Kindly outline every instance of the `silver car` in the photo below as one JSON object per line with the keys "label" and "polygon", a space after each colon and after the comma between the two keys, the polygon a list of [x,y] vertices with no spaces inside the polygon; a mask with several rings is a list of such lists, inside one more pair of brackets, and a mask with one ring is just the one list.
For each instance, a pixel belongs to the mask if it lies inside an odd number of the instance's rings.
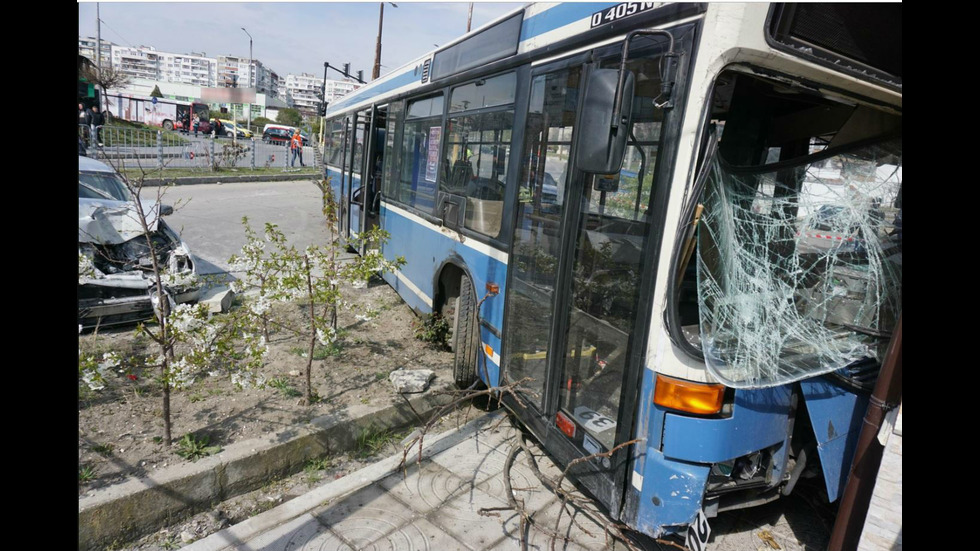
{"label": "silver car", "polygon": [[153,201],[139,200],[145,213],[147,232],[137,214],[137,203],[122,177],[110,165],[79,155],[79,239],[78,323],[85,327],[104,326],[136,322],[154,317],[154,307],[151,297],[155,283],[150,243],[157,254],[165,290],[173,304],[194,301],[199,297],[200,287],[193,259],[186,244],[160,217],[172,213],[172,208]]}

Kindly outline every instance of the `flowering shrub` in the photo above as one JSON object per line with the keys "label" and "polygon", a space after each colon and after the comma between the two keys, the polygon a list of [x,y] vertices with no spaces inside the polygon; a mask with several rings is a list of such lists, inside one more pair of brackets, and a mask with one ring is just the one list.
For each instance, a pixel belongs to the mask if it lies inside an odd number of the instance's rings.
{"label": "flowering shrub", "polygon": [[[274,224],[266,223],[262,239],[251,227],[247,219],[243,218],[247,241],[240,254],[231,258],[232,268],[245,274],[235,286],[236,293],[250,287],[258,290],[258,297],[248,301],[246,310],[263,321],[264,333],[267,337],[271,303],[299,301],[307,306],[308,312],[303,327],[286,328],[308,339],[305,400],[308,405],[315,399],[310,382],[314,348],[317,342],[324,346],[332,346],[338,338],[337,323],[337,308],[351,309],[352,305],[342,300],[340,289],[342,284],[363,285],[375,273],[395,270],[405,263],[403,257],[388,261],[376,248],[345,262],[338,261],[338,254],[344,246],[335,232],[327,245],[310,245],[301,251],[289,243],[280,229]],[[323,213],[329,228],[335,228],[337,223],[336,208],[328,181],[319,183],[323,196]],[[389,238],[388,234],[379,228],[362,234],[358,240],[348,244],[358,246],[368,243],[378,246]]]}

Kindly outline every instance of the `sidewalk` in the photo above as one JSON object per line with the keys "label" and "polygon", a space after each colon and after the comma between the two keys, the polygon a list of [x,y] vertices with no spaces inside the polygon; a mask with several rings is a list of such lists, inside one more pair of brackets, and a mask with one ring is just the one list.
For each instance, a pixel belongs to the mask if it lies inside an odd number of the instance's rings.
{"label": "sidewalk", "polygon": [[[416,465],[417,448],[413,449],[406,477],[397,467],[402,455],[390,457],[181,549],[188,551],[215,551],[378,550],[407,551],[520,550],[520,515],[507,509],[480,515],[480,508],[506,508],[507,502],[502,474],[507,453],[521,433],[499,412],[479,418],[458,429],[425,439],[421,468]],[[826,546],[826,533],[803,501],[790,499],[748,510],[724,513],[713,519],[709,549],[728,551],[771,549],[768,540],[789,551],[817,550]],[[628,549],[624,543],[605,538],[601,522],[610,520],[592,504],[564,512],[557,532],[567,540],[555,539],[554,549],[571,551]],[[511,471],[515,498],[524,501],[535,519],[552,528],[562,503],[540,483],[519,453]],[[528,533],[528,550],[552,550],[552,537],[532,526]],[[527,442],[542,473],[553,478],[560,472],[534,443]],[[634,543],[636,549],[671,551],[679,548],[646,538]]]}
{"label": "sidewalk", "polygon": [[[478,509],[508,506],[502,475],[506,455],[520,434],[499,411],[471,422],[460,429],[425,439],[422,467],[416,466],[417,448],[411,453],[412,463],[405,478],[397,469],[400,455],[375,464],[186,547],[186,551],[334,549],[451,550],[491,550],[520,549],[520,515],[507,509],[482,517]],[[541,485],[520,454],[511,471],[516,498],[524,500],[536,517],[551,525],[560,508],[560,501]],[[603,532],[596,520],[597,510],[576,510],[573,525],[567,513],[563,516],[560,532],[571,541],[556,541],[556,549],[581,550],[606,548]],[[532,549],[549,549],[550,537],[531,528],[529,542]],[[551,476],[558,474],[557,468],[533,447],[542,471]],[[622,544],[609,549],[627,549]]]}

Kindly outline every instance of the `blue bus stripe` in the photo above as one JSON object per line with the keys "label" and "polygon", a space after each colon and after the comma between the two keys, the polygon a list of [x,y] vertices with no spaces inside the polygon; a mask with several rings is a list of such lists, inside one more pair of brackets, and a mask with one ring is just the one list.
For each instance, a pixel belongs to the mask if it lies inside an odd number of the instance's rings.
{"label": "blue bus stripe", "polygon": [[404,73],[394,77],[390,80],[379,84],[375,87],[360,94],[356,91],[339,100],[328,109],[326,116],[329,117],[339,111],[342,111],[346,106],[370,99],[410,84],[417,80],[421,81],[421,74],[415,74],[414,68],[410,68]]}
{"label": "blue bus stripe", "polygon": [[520,42],[568,25],[589,17],[596,12],[617,5],[614,3],[596,2],[588,3],[569,3],[561,4],[524,20],[520,37]]}

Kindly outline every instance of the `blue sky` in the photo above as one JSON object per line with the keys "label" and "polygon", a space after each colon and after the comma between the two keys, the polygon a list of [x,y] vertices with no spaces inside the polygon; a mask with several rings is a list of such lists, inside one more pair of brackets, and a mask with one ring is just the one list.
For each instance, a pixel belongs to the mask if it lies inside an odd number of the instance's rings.
{"label": "blue sky", "polygon": [[[234,2],[213,3],[196,2],[100,2],[99,8],[102,21],[101,38],[125,46],[152,46],[161,51],[185,53],[204,52],[207,56],[230,55],[249,57],[249,37],[240,29],[244,26],[253,38],[253,56],[281,75],[305,72],[322,77],[324,61],[334,67],[350,61],[352,73],[363,69],[366,80],[370,80],[374,59],[378,28],[379,3],[375,2]],[[381,71],[383,75],[433,49],[435,44],[442,45],[465,33],[469,2],[427,2],[397,1],[398,8],[385,4]],[[518,3],[474,2],[472,25],[473,30],[524,4]],[[96,3],[80,2],[79,7],[79,35],[96,37]],[[338,77],[331,70],[329,77]]]}

